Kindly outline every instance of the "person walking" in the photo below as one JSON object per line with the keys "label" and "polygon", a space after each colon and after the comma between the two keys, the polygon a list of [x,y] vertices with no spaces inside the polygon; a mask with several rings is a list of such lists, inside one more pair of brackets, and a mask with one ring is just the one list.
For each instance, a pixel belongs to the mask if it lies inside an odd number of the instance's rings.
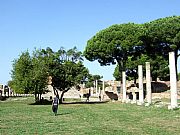
{"label": "person walking", "polygon": [[52,105],[52,110],[54,113],[56,117],[58,109],[59,100],[58,95],[56,95],[53,100]]}

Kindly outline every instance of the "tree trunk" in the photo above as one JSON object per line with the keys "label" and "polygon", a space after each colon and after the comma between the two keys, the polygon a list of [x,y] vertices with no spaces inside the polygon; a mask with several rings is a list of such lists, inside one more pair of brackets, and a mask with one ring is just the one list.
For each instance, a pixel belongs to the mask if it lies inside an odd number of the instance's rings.
{"label": "tree trunk", "polygon": [[136,87],[136,81],[137,83],[136,75],[134,78],[134,83]]}
{"label": "tree trunk", "polygon": [[120,80],[118,80],[122,82],[122,76],[123,66],[123,62],[121,61],[117,61],[119,66],[119,67],[118,71],[119,69]]}
{"label": "tree trunk", "polygon": [[124,68],[125,62],[123,59],[119,60],[120,61],[117,60],[119,67],[119,72],[121,84],[121,89],[120,87],[121,91],[122,94],[123,91],[123,83],[122,76],[123,78],[122,73],[124,71],[126,71],[125,66]]}
{"label": "tree trunk", "polygon": [[176,48],[175,53],[175,62],[176,74],[177,82],[178,80],[178,71],[177,66],[178,54],[178,50]]}
{"label": "tree trunk", "polygon": [[71,88],[66,88],[68,89],[63,90],[60,97],[59,102],[59,103],[63,103],[63,98],[64,94]]}
{"label": "tree trunk", "polygon": [[63,103],[63,98],[65,91],[62,91],[62,93],[59,100],[59,103]]}

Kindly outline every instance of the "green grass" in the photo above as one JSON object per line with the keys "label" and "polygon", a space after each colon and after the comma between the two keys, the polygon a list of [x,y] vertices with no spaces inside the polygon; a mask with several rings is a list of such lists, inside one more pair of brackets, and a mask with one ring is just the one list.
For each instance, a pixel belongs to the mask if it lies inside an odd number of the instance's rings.
{"label": "green grass", "polygon": [[54,116],[51,110],[51,105],[29,105],[35,101],[32,97],[30,98],[18,98],[15,100],[0,101],[0,135],[64,135],[126,135],[176,135],[180,134],[180,110],[171,111],[166,108],[158,108],[153,106],[149,107],[140,106],[128,104],[124,104],[119,102],[113,102],[97,104],[63,104],[59,106],[58,116]]}

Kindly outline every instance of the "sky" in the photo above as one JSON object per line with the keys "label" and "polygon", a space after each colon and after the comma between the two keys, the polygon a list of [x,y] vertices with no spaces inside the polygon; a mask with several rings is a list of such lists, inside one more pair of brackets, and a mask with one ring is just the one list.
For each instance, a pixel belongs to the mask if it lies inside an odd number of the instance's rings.
{"label": "sky", "polygon": [[[81,51],[83,52],[87,44],[87,41],[99,31],[109,27],[114,24],[119,24],[131,22],[138,23],[143,23],[170,16],[176,15],[180,15],[180,7],[179,9],[180,1],[178,0],[0,0],[0,83],[5,84],[11,79],[11,74],[13,60],[18,58],[21,53],[27,50],[31,53],[35,48],[44,48],[49,47],[56,51],[61,47],[68,49],[72,48],[75,46]],[[101,66],[97,61],[91,62],[85,60],[84,64],[89,70],[91,74],[98,74],[103,76],[103,80],[113,80],[113,74],[115,66]],[[178,65],[180,65],[180,57],[178,60]],[[178,69],[180,71],[179,66]]]}

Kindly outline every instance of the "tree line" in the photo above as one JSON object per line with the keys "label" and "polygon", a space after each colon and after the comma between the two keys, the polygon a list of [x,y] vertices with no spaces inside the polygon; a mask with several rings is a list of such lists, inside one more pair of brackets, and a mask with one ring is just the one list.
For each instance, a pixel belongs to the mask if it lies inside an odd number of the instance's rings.
{"label": "tree line", "polygon": [[121,80],[121,75],[122,71],[126,71],[127,78],[131,80],[132,79],[136,80],[138,76],[137,73],[137,69],[138,65],[145,65],[145,62],[151,62],[151,71],[152,79],[155,80],[159,78],[162,80],[169,80],[168,53],[174,50],[175,54],[176,66],[176,72],[177,70],[177,60],[179,55],[178,51],[180,50],[180,16],[172,16],[158,19],[153,21],[142,24],[128,23],[120,24],[116,24],[102,30],[95,34],[92,38],[87,41],[87,45],[83,54],[88,61],[93,61],[97,60],[100,64],[100,65],[104,66],[117,63],[117,67],[116,67],[113,75],[117,80]]}

